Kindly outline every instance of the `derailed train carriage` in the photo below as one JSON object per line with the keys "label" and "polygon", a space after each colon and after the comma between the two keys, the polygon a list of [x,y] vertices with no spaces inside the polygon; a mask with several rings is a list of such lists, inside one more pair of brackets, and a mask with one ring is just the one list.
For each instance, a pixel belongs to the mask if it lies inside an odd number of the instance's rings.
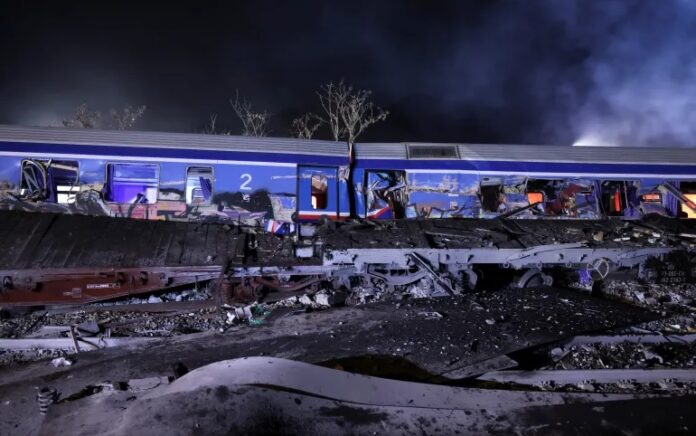
{"label": "derailed train carriage", "polygon": [[0,206],[7,208],[168,220],[226,220],[263,226],[275,232],[290,232],[296,222],[315,220],[323,216],[333,220],[351,217],[351,202],[354,217],[373,219],[414,218],[493,218],[501,215],[519,218],[636,218],[653,213],[673,217],[696,217],[696,149],[455,144],[357,143],[352,160],[345,143],[328,141],[170,133],[101,131],[97,130],[0,126]]}
{"label": "derailed train carriage", "polygon": [[8,127],[0,127],[0,191],[3,196],[2,205],[12,208],[137,218],[175,220],[225,220],[249,224],[257,224],[273,220],[272,225],[291,223],[299,211],[311,209],[310,185],[321,179],[326,210],[345,217],[348,211],[339,208],[338,198],[347,199],[346,183],[338,183],[337,170],[347,162],[345,145],[326,141],[307,141],[288,139],[232,137],[225,136]]}
{"label": "derailed train carriage", "polygon": [[356,154],[357,159],[355,180],[364,180],[364,186],[356,185],[357,198],[366,200],[363,216],[370,218],[393,216],[401,218],[428,217],[435,218],[458,217],[491,218],[502,215],[523,218],[584,218],[593,219],[616,216],[634,219],[652,213],[675,217],[695,217],[692,200],[696,197],[696,149],[591,147],[470,144],[358,144]]}

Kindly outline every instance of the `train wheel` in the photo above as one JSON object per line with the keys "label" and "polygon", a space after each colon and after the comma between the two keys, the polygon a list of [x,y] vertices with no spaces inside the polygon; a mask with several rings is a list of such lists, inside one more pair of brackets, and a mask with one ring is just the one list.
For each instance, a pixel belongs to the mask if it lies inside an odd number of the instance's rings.
{"label": "train wheel", "polygon": [[513,285],[518,288],[527,288],[544,287],[548,287],[553,285],[553,280],[552,276],[544,273],[538,268],[530,268],[523,273],[520,277],[513,282]]}

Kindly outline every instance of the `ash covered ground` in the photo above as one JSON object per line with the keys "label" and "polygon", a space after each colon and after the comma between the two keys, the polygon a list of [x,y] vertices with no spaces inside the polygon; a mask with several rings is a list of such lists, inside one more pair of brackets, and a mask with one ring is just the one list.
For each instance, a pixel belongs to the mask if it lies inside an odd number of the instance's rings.
{"label": "ash covered ground", "polygon": [[[100,392],[106,386],[124,386],[144,378],[176,378],[178,374],[222,360],[255,356],[279,357],[349,372],[391,379],[476,389],[578,394],[663,395],[687,399],[696,394],[696,380],[661,378],[635,381],[625,377],[592,380],[598,370],[686,370],[694,368],[696,353],[696,285],[669,286],[644,284],[633,281],[614,281],[590,293],[586,290],[550,288],[484,290],[456,296],[432,297],[426,281],[396,294],[358,288],[342,293],[326,289],[269,303],[216,307],[206,288],[90,305],[75,309],[56,309],[26,313],[5,313],[0,323],[0,340],[63,340],[60,347],[32,347],[22,350],[2,350],[0,373],[6,419],[0,428],[3,435],[33,430],[24,420],[28,414],[35,413],[36,388],[49,384],[61,393],[59,405],[72,404],[86,390]],[[494,377],[523,369],[547,376],[551,370],[560,378],[525,385]],[[577,370],[588,371],[583,380],[567,380],[565,374]],[[110,347],[101,345],[106,338],[126,341]],[[74,336],[80,352],[75,353]]]}
{"label": "ash covered ground", "polygon": [[[549,362],[543,368],[564,369],[648,368],[690,368],[694,366],[695,347],[690,334],[696,333],[696,285],[665,286],[627,281],[616,281],[602,287],[600,295],[591,296],[583,290],[550,289],[504,289],[496,291],[480,291],[456,297],[428,298],[427,282],[407,288],[403,293],[376,293],[359,288],[347,293],[322,290],[316,293],[295,296],[272,303],[256,303],[245,306],[214,306],[207,288],[95,304],[76,309],[58,309],[25,313],[6,313],[0,323],[0,338],[69,338],[71,325],[75,335],[86,339],[102,337],[125,338],[166,338],[205,334],[234,335],[242,331],[252,335],[255,329],[272,325],[275,319],[313,317],[326,313],[387,310],[403,316],[403,327],[409,331],[409,338],[396,346],[383,349],[379,354],[407,356],[411,348],[429,347],[429,336],[413,331],[419,319],[438,327],[434,329],[445,338],[444,350],[467,343],[472,351],[487,342],[486,333],[498,338],[516,337],[522,344],[535,342],[529,339],[540,332],[553,333],[552,339],[562,340],[578,334],[592,333],[603,339],[614,337],[611,343],[555,344],[533,350],[535,354],[544,353]],[[75,360],[74,347],[51,349],[37,347],[20,351],[0,350],[0,362],[3,366],[62,357]],[[659,335],[669,338],[662,343],[642,343],[634,337],[641,335]],[[467,319],[466,329],[460,325],[452,325],[451,319],[455,314]],[[330,334],[333,338],[340,334],[341,327],[351,321],[341,321]],[[385,329],[389,319],[383,326],[375,316],[378,329]],[[176,302],[178,307],[167,307],[166,302]],[[625,313],[641,315],[626,318]],[[620,341],[624,335],[631,339]]]}

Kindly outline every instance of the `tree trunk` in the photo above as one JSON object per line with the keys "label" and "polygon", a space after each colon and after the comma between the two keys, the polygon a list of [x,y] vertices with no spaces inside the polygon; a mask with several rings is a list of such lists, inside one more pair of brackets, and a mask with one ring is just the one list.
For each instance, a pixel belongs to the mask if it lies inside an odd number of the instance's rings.
{"label": "tree trunk", "polygon": [[358,218],[356,208],[356,200],[355,196],[359,194],[355,188],[353,175],[354,171],[355,161],[354,156],[353,145],[349,140],[348,144],[349,150],[348,182],[349,206],[350,218],[354,219]]}

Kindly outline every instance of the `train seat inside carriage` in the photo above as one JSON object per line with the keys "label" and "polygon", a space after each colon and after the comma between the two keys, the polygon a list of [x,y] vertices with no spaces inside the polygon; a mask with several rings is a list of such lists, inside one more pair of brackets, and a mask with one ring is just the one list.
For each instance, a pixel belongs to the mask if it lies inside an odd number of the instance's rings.
{"label": "train seat inside carriage", "polygon": [[597,214],[592,183],[586,180],[539,179],[528,179],[525,188],[528,204],[538,204],[534,211],[541,211],[544,215],[555,216],[566,216],[570,217],[593,216]]}

